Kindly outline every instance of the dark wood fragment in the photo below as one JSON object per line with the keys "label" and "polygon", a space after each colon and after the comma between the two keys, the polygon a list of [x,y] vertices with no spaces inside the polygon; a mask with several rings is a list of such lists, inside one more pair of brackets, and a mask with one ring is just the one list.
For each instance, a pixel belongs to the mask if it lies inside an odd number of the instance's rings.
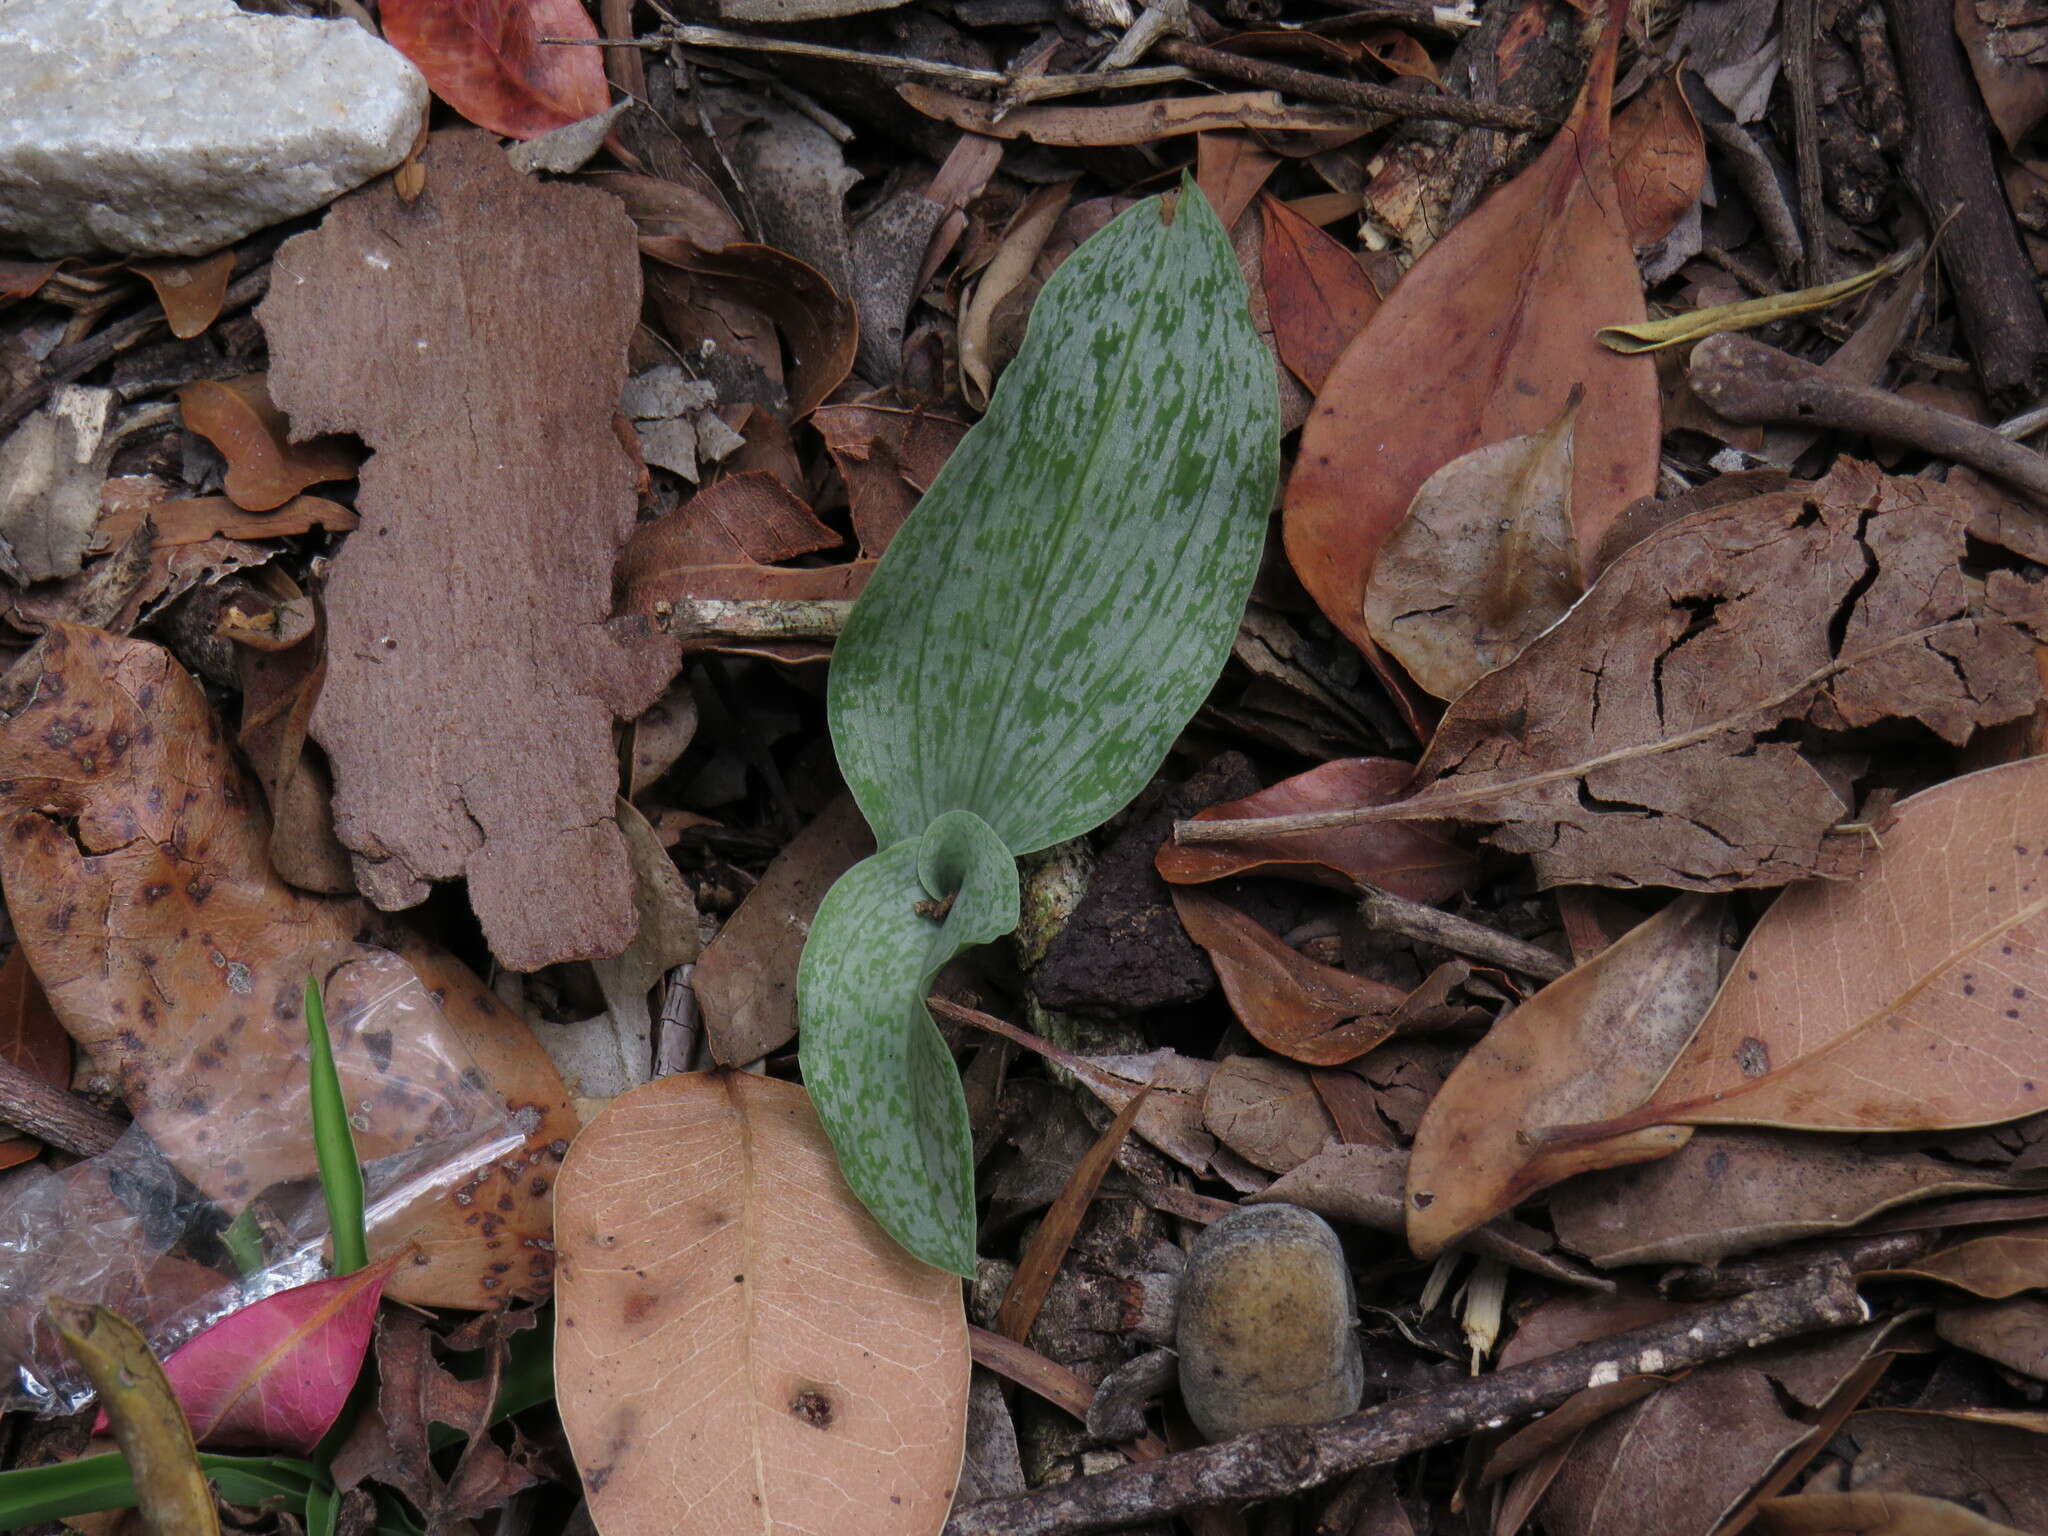
{"label": "dark wood fragment", "polygon": [[62,1088],[53,1085],[0,1057],[0,1122],[78,1157],[91,1157],[110,1149],[125,1128],[124,1123]]}

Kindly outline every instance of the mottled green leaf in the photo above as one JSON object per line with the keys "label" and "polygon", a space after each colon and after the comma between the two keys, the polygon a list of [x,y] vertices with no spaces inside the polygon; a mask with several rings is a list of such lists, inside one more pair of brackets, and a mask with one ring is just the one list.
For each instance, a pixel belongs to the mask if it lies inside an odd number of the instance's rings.
{"label": "mottled green leaf", "polygon": [[816,915],[799,967],[803,1075],[851,1187],[886,1230],[914,1254],[939,1267],[970,1276],[975,1265],[973,1163],[966,1104],[957,1071],[923,1000],[942,965],[967,945],[993,940],[1015,929],[1020,911],[1015,858],[987,825],[969,811],[939,816],[922,836],[898,841],[852,867],[831,889]]}
{"label": "mottled green leaf", "polygon": [[1113,221],[1062,264],[1036,300],[1022,352],[1002,377],[987,415],[962,441],[889,547],[835,648],[830,685],[831,728],[841,767],[882,848],[916,836],[946,811],[973,810],[1015,854],[1029,852],[1092,828],[1127,803],[1148,780],[1221,671],[1255,571],[1278,474],[1278,413],[1273,360],[1253,330],[1242,276],[1218,219],[1190,180],[1175,201],[1151,198]]}

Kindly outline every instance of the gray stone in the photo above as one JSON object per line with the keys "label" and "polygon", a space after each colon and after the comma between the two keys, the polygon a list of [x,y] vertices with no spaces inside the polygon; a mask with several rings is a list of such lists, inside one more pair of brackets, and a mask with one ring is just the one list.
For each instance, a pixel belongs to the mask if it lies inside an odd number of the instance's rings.
{"label": "gray stone", "polygon": [[353,22],[245,14],[229,0],[0,0],[0,245],[48,257],[73,254],[198,255],[218,248],[266,226],[311,211],[400,162],[416,138],[429,100],[425,80],[404,56]]}

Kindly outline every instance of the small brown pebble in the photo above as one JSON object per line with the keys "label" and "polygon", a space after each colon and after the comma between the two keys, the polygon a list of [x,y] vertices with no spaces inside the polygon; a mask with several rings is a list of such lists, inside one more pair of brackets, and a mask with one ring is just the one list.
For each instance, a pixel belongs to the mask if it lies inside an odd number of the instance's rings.
{"label": "small brown pebble", "polygon": [[1326,1422],[1356,1411],[1362,1398],[1364,1377],[1352,1282],[1337,1237],[1321,1218],[1298,1206],[1272,1203],[1237,1209],[1210,1225],[1194,1243],[1188,1262],[1177,1330],[1180,1384],[1187,1409],[1198,1429],[1212,1441],[1269,1426]]}

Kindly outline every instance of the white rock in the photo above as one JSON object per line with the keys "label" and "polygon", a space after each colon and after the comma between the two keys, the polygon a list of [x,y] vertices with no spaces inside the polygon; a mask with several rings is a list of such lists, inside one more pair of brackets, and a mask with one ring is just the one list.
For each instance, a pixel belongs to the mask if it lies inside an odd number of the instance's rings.
{"label": "white rock", "polygon": [[426,83],[409,60],[353,22],[246,14],[230,0],[0,0],[0,245],[44,256],[97,253],[193,255],[209,252],[273,223],[313,210],[401,161],[417,136],[429,101]]}

